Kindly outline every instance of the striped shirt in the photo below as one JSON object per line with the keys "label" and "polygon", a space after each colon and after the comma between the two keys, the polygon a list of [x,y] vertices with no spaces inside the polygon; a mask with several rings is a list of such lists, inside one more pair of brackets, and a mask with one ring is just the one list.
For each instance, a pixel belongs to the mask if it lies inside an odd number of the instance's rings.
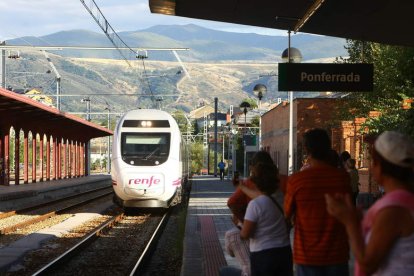
{"label": "striped shirt", "polygon": [[324,194],[351,193],[350,180],[348,173],[342,169],[338,169],[328,165],[319,165],[299,172],[289,177],[287,185],[287,189],[284,200],[284,210],[287,217],[294,217],[294,243],[293,254],[295,263],[305,265],[331,265],[344,263],[348,261],[349,257],[349,249],[347,237],[344,226],[327,213]]}
{"label": "striped shirt", "polygon": [[242,240],[240,236],[240,228],[234,227],[226,232],[225,235],[225,247],[226,251],[230,256],[235,257],[240,265],[242,272],[242,276],[250,276],[250,256],[249,249],[248,240]]}

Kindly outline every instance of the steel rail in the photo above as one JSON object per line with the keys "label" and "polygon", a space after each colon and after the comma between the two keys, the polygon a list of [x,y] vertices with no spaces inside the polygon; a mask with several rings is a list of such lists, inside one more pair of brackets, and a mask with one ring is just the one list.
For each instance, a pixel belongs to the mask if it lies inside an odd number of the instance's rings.
{"label": "steel rail", "polygon": [[172,208],[169,208],[168,210],[163,216],[157,227],[146,246],[143,252],[139,258],[137,262],[132,269],[129,275],[131,276],[136,275],[142,275],[142,273],[151,256],[155,250],[159,239],[159,237],[163,231],[167,223],[172,211],[171,212]]}
{"label": "steel rail", "polygon": [[57,203],[84,195],[86,195],[90,193],[92,193],[111,188],[113,186],[106,186],[108,187],[103,187],[87,191],[79,194],[79,193],[69,196],[49,201],[39,204],[34,205],[16,210],[8,211],[9,212],[0,213],[0,219],[6,218],[15,215],[27,212],[32,211],[39,208],[45,207],[45,206]]}
{"label": "steel rail", "polygon": [[118,222],[123,219],[124,213],[115,216],[108,221],[103,223],[94,230],[87,236],[78,243],[58,257],[48,264],[39,270],[35,272],[32,276],[46,274],[51,272],[57,269],[68,259],[75,255],[79,252],[85,247],[94,241],[103,231],[112,227]]}
{"label": "steel rail", "polygon": [[[96,200],[102,198],[111,194],[113,194],[113,191],[110,191],[103,194],[94,197],[71,205],[60,209],[55,211],[49,212],[45,214],[39,216],[32,219],[26,220],[22,222],[0,229],[0,234],[3,235],[14,232],[15,231],[20,228],[22,228],[30,225],[36,223],[40,222],[55,216],[63,213],[70,210],[86,204]],[[79,197],[79,193],[77,196]]]}

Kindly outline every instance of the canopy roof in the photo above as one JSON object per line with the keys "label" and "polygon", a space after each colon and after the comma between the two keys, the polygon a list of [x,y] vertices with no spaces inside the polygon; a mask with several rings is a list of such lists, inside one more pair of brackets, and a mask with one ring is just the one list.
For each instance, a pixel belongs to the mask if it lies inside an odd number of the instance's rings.
{"label": "canopy roof", "polygon": [[148,0],[151,12],[201,19],[286,30],[359,40],[376,42],[386,44],[414,47],[414,37],[412,33],[414,5],[414,1],[410,0],[253,0],[210,0],[206,1],[184,0]]}
{"label": "canopy roof", "polygon": [[73,115],[62,112],[53,107],[49,107],[41,103],[19,94],[0,88],[0,130],[13,126],[15,128],[21,128],[31,131],[35,133],[51,135],[57,137],[71,139],[78,141],[87,141],[92,138],[113,135],[112,131],[83,119]]}

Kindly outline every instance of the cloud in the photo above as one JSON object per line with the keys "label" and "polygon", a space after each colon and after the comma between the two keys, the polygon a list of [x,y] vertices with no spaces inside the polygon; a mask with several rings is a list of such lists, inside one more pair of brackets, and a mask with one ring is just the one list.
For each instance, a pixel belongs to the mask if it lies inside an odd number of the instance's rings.
{"label": "cloud", "polygon": [[[64,30],[83,29],[99,32],[101,32],[100,28],[82,4],[80,0],[20,0],[8,1],[0,0],[0,9],[2,13],[0,19],[0,40],[11,38],[26,36],[41,36]],[[262,28],[202,20],[173,16],[155,14],[151,14],[149,10],[148,0],[94,0],[107,20],[116,31],[132,31],[144,29],[156,25],[168,25],[175,24],[179,25],[188,24],[196,24],[208,28],[225,31],[248,32],[253,32],[265,34],[281,34],[281,31]],[[90,0],[85,0],[86,5],[90,5]]]}
{"label": "cloud", "polygon": [[41,0],[32,1],[28,0],[14,0],[12,4],[0,3],[0,10],[2,10],[2,15],[0,18],[0,36],[7,37],[34,36],[44,35],[62,30],[81,28],[91,28],[92,24],[91,20],[90,16],[86,11],[80,1]]}

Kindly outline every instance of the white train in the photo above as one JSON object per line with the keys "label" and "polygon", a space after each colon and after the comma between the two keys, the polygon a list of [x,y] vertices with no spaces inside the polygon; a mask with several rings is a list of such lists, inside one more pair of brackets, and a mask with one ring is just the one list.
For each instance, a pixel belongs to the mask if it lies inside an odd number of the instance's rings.
{"label": "white train", "polygon": [[140,109],[127,112],[119,121],[114,132],[111,161],[112,169],[112,183],[115,193],[114,202],[123,207],[160,207],[167,208],[174,202],[181,199],[181,194],[187,190],[188,172],[188,152],[175,119],[165,111],[150,109]]}

